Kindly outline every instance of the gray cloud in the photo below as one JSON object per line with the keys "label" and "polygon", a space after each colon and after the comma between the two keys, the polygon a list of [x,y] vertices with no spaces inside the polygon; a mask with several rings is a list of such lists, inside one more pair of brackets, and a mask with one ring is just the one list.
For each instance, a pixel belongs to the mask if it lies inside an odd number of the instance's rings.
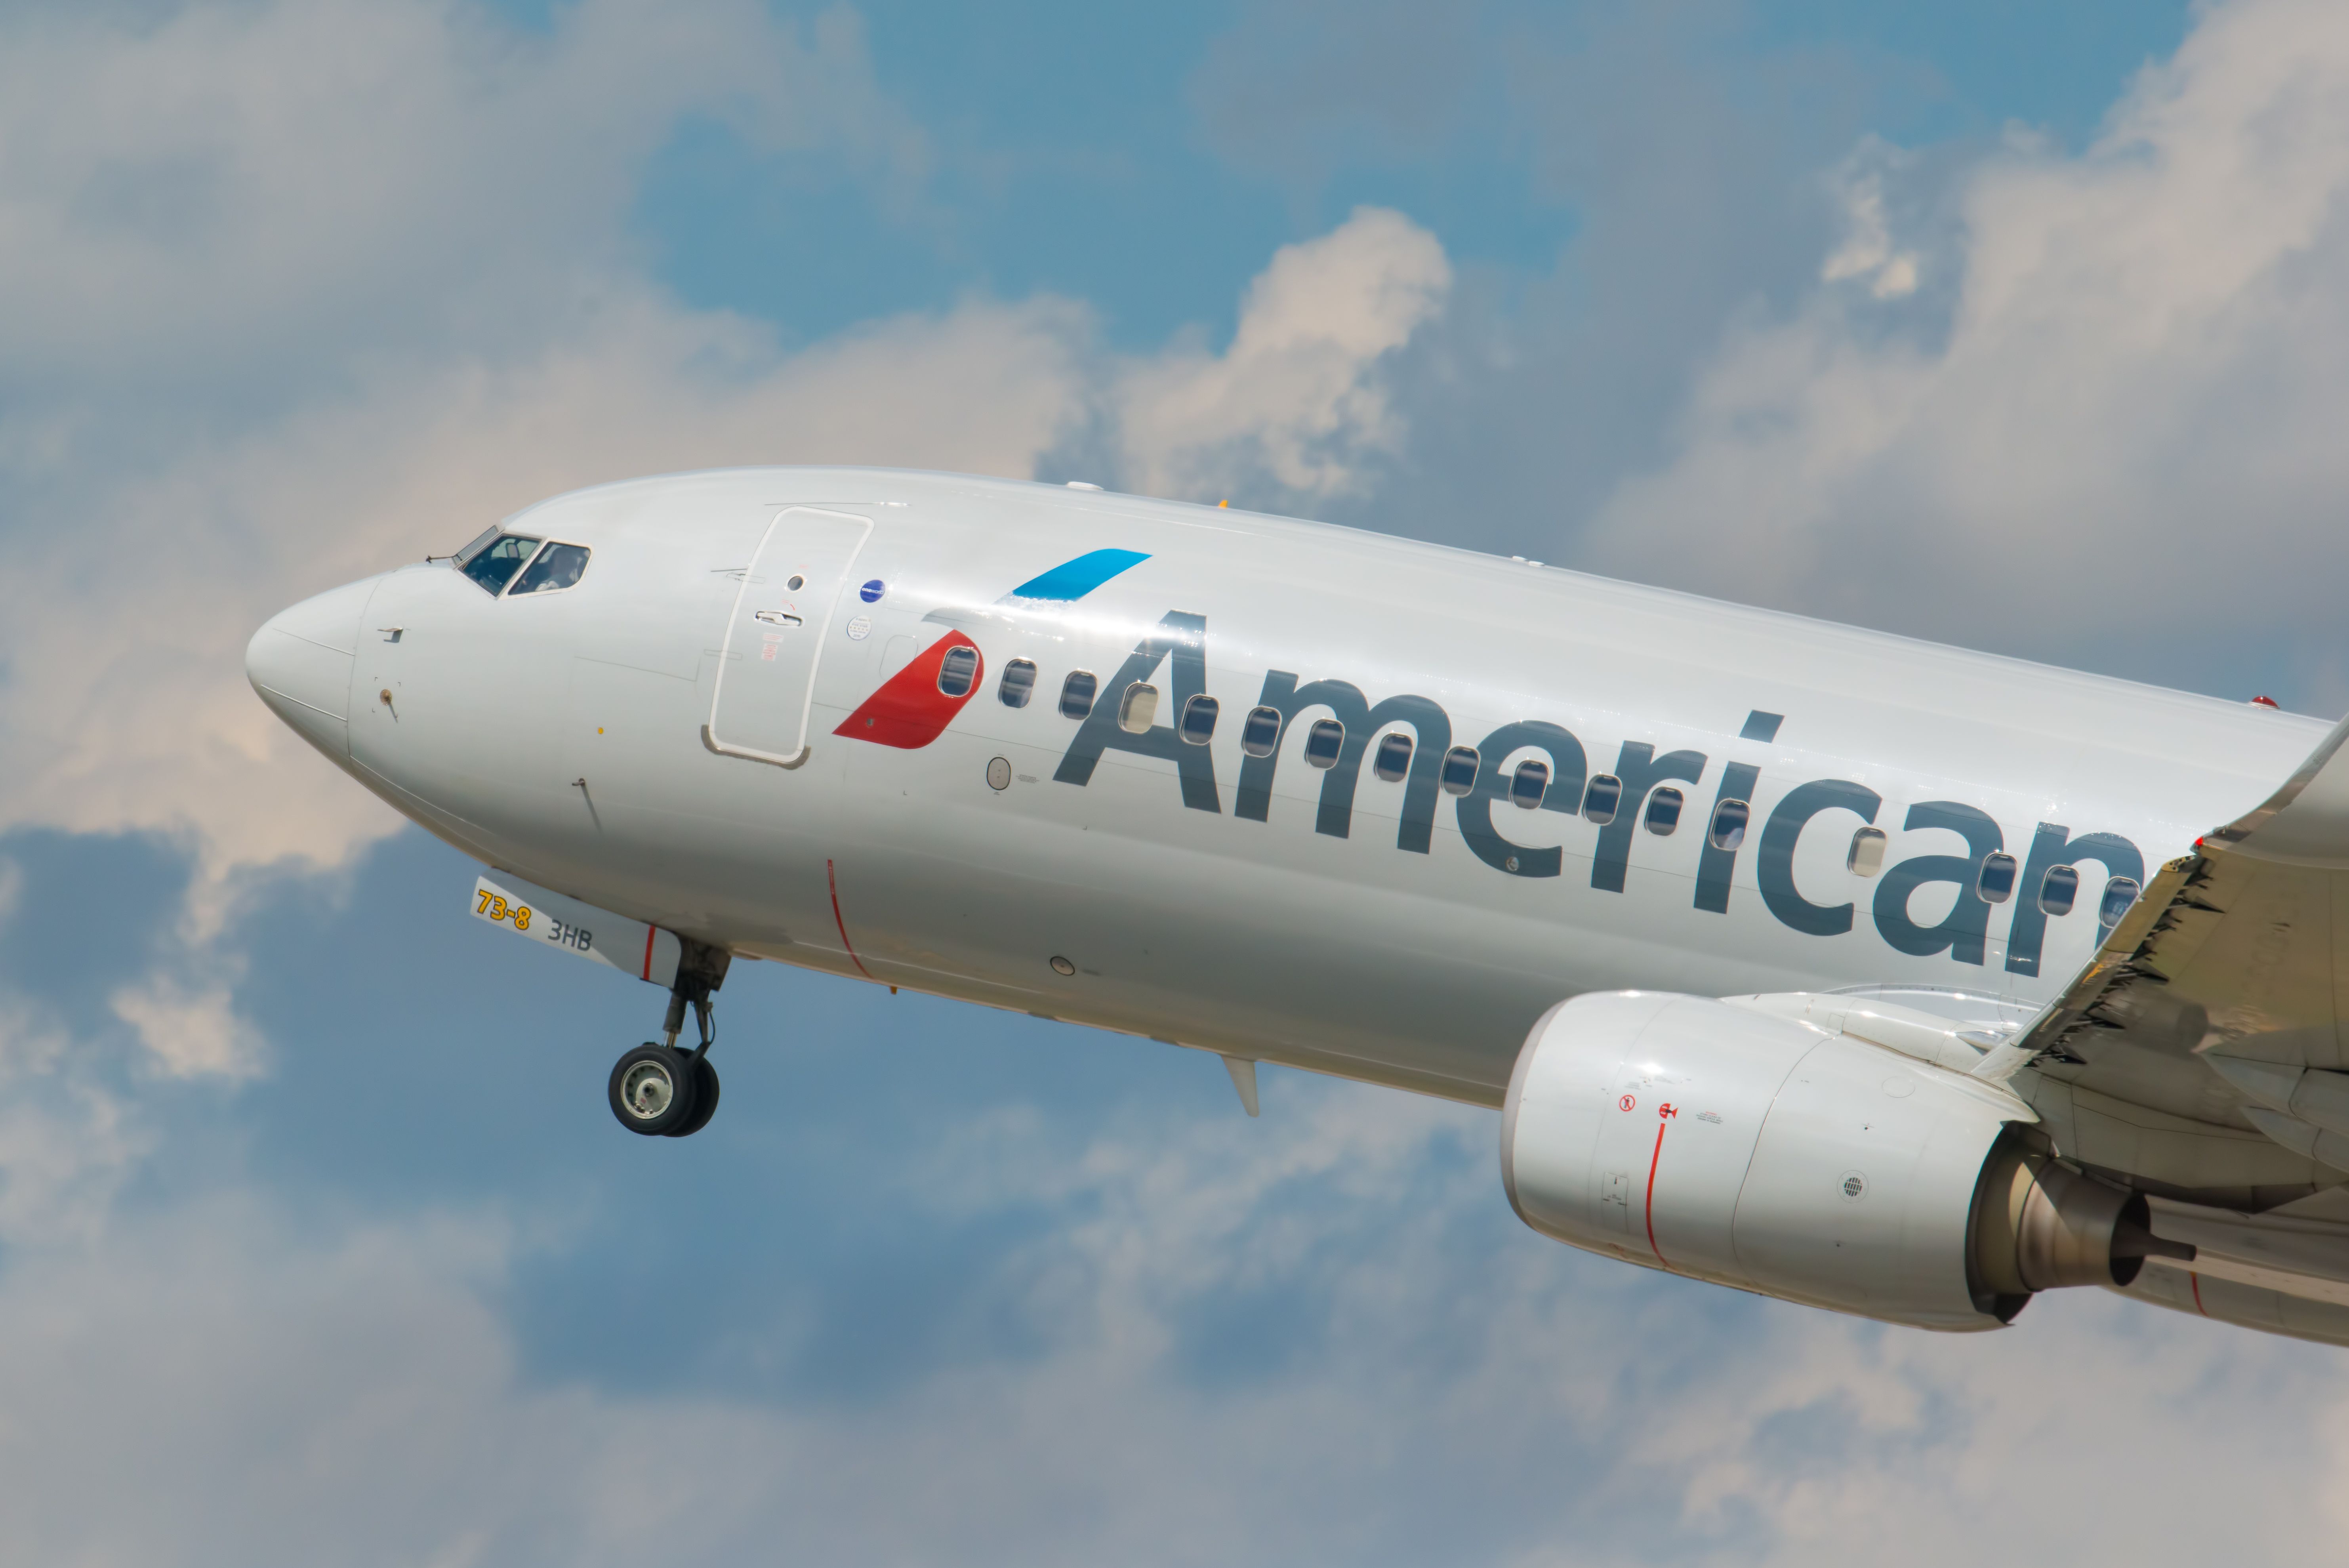
{"label": "gray cloud", "polygon": [[[851,15],[798,28],[733,0],[662,10],[598,0],[564,11],[543,38],[503,32],[469,10],[388,0],[336,0],[327,7],[191,4],[140,26],[103,16],[0,22],[0,285],[30,306],[1,322],[0,493],[14,500],[16,567],[0,587],[0,659],[39,672],[0,708],[0,823],[179,834],[201,859],[193,940],[218,927],[238,870],[290,857],[329,866],[397,825],[252,701],[238,656],[254,626],[293,598],[452,544],[543,494],[634,473],[747,462],[869,462],[1025,476],[1086,430],[1101,438],[1104,477],[1206,495],[1239,473],[1285,494],[1342,493],[1401,431],[1371,369],[1438,306],[1449,277],[1440,244],[1395,214],[1371,214],[1274,261],[1227,355],[1178,341],[1158,356],[1110,356],[1081,304],[972,298],[941,316],[887,319],[795,351],[761,323],[679,306],[649,280],[624,232],[633,176],[681,114],[723,116],[762,145],[807,149],[917,198],[927,154],[924,133],[876,88]],[[210,991],[182,974],[123,993],[166,1060],[233,1065],[257,1058]],[[82,636],[122,605],[169,606],[122,639]]]}
{"label": "gray cloud", "polygon": [[[991,1265],[1024,1334],[982,1338],[868,1401],[621,1394],[529,1375],[501,1303],[530,1217],[496,1210],[310,1220],[234,1184],[126,1211],[76,1238],[12,1226],[0,1293],[0,1548],[12,1561],[560,1563],[727,1562],[778,1551],[796,1560],[982,1563],[1368,1562],[1880,1563],[1887,1541],[1927,1568],[1978,1563],[1984,1523],[2050,1561],[2320,1557],[2341,1521],[2323,1501],[2344,1439],[2337,1355],[2089,1296],[2048,1298],[1997,1339],[1949,1339],[1852,1323],[1587,1259],[1515,1227],[1494,1189],[1489,1114],[1283,1077],[1266,1122],[1125,1117],[1051,1158],[1023,1157],[1027,1128],[974,1126],[949,1164],[980,1190],[911,1177],[883,1208],[942,1199],[967,1216],[1042,1201],[1065,1221]],[[632,1355],[678,1355],[647,1322]]]}
{"label": "gray cloud", "polygon": [[[1599,569],[1924,635],[2192,685],[2214,670],[2297,670],[2292,695],[2328,711],[2348,701],[2330,587],[2349,567],[2337,515],[2349,489],[2349,449],[2336,436],[2349,410],[2344,190],[2349,190],[2349,26],[2335,6],[2251,0],[2211,9],[2172,63],[2146,73],[2090,149],[2070,157],[2023,139],[1964,173],[1953,236],[1902,236],[1887,228],[1878,196],[1896,170],[1845,185],[1847,232],[1817,286],[1790,312],[1744,323],[1702,372],[1665,462],[1623,486],[1597,515],[1581,550]],[[1947,313],[1903,311],[1888,281],[1896,254],[1950,291]],[[1860,265],[1879,238],[1886,258]]]}
{"label": "gray cloud", "polygon": [[1880,103],[1918,87],[1918,70],[1828,47],[1754,45],[1745,7],[1711,3],[1632,7],[1478,5],[1462,13],[1411,5],[1337,10],[1312,0],[1255,4],[1202,66],[1193,89],[1212,141],[1237,169],[1282,180],[1301,208],[1322,188],[1365,169],[1407,176],[1474,145],[1483,201],[1462,201],[1466,214],[1509,208],[1544,215],[1571,234],[1547,265],[1452,242],[1459,278],[1453,308],[1412,350],[1398,402],[1414,434],[1371,496],[1322,504],[1319,514],[1475,547],[1561,559],[1577,530],[1622,479],[1664,459],[1671,417],[1734,320],[1799,300],[1836,234],[1837,207],[1819,171],[1843,156]]}
{"label": "gray cloud", "polygon": [[[1074,450],[1148,484],[1344,509],[1467,542],[1526,544],[1544,525],[1625,572],[1775,602],[2118,659],[2151,606],[2321,621],[2332,535],[2340,28],[2321,10],[2271,4],[2220,9],[2084,158],[2021,146],[1978,166],[1854,145],[1866,95],[1834,58],[1704,59],[1701,12],[1603,19],[1572,48],[1527,34],[1499,82],[1543,190],[1585,209],[1585,236],[1532,288],[1379,212],[1271,259],[1232,349],[1107,355],[1081,303],[977,299],[792,351],[755,322],[681,308],[647,281],[622,222],[634,172],[680,113],[715,114],[920,202],[930,152],[919,121],[876,87],[853,25],[786,27],[753,6],[559,8],[544,37],[507,34],[461,7],[353,4],[191,5],[123,23],[10,15],[0,32],[0,279],[27,308],[1,322],[0,480],[16,519],[0,616],[12,679],[0,716],[0,823],[168,834],[205,867],[196,912],[90,1040],[28,997],[0,998],[0,1547],[7,1561],[556,1563],[612,1561],[1783,1563],[1974,1564],[1986,1536],[2033,1560],[2321,1559],[2344,1527],[2330,1483],[2349,1437],[2337,1355],[2082,1294],[2043,1300],[2008,1334],[1952,1341],[1835,1319],[1585,1258],[1519,1230],[1502,1206],[1483,1113],[1269,1075],[1264,1122],[1133,1113],[1103,1127],[1033,1109],[970,1118],[843,1222],[1047,1212],[1050,1231],[977,1266],[987,1317],[866,1397],[621,1394],[655,1378],[533,1374],[512,1280],[562,1220],[498,1198],[437,1213],[273,1192],[225,1152],[166,1166],[160,1154],[241,1127],[232,1076],[282,1059],[233,1007],[253,883],[289,858],[345,862],[395,825],[251,702],[233,659],[253,622],[294,595],[450,542],[539,494],[617,473],[729,461],[878,461],[1022,474]],[[1219,99],[1243,147],[1246,113],[1322,116],[1282,178],[1309,180],[1365,122],[1346,95],[1429,41],[1371,19],[1359,60],[1287,105],[1271,67]],[[1371,127],[1397,157],[1456,133],[1468,78],[1435,53],[1435,101]],[[804,1352],[789,1303],[741,1330]],[[87,629],[132,602],[136,633],[93,653]],[[630,1355],[668,1354],[657,1315]]]}
{"label": "gray cloud", "polygon": [[167,399],[193,402],[202,430],[345,385],[367,359],[394,362],[458,348],[477,358],[529,357],[639,270],[623,223],[644,165],[685,112],[725,119],[760,148],[817,153],[885,185],[917,186],[927,159],[922,131],[876,88],[852,16],[799,28],[743,0],[661,8],[586,0],[543,36],[509,33],[471,7],[378,0],[326,0],[326,4],[189,4],[139,21],[95,9],[8,16],[0,32],[0,274],[20,303],[0,324],[0,363],[17,386],[152,410]]}
{"label": "gray cloud", "polygon": [[1477,3],[1438,7],[1400,0],[1342,5],[1328,0],[1283,0],[1244,6],[1236,24],[1210,44],[1188,87],[1201,131],[1217,153],[1236,167],[1270,173],[1305,196],[1339,171],[1370,158],[1411,162],[1433,161],[1445,142],[1482,119],[1472,107],[1490,75],[1492,7]]}

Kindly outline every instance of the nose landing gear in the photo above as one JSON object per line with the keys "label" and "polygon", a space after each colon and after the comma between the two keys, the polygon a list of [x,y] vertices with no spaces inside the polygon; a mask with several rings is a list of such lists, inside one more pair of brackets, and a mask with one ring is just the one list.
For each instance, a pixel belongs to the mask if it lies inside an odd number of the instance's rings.
{"label": "nose landing gear", "polygon": [[615,1065],[608,1085],[609,1101],[616,1119],[631,1131],[646,1136],[687,1137],[701,1129],[714,1114],[720,1095],[718,1075],[703,1053],[708,1044],[693,1051],[648,1042],[625,1054]]}
{"label": "nose landing gear", "polygon": [[[667,1044],[647,1043],[624,1054],[614,1066],[608,1083],[608,1100],[616,1118],[626,1129],[643,1136],[688,1137],[706,1127],[718,1107],[720,1093],[718,1075],[707,1057],[715,1037],[710,995],[722,982],[731,954],[687,939],[665,1022]],[[698,1047],[689,1050],[678,1045],[688,1004],[693,1010],[701,1037]]]}

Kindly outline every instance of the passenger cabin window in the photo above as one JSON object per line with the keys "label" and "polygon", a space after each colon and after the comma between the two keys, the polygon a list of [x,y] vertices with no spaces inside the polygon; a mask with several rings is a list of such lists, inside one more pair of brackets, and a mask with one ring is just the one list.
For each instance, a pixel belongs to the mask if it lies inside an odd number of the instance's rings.
{"label": "passenger cabin window", "polygon": [[1619,810],[1622,790],[1620,780],[1615,776],[1602,774],[1593,776],[1587,788],[1582,805],[1582,811],[1587,819],[1602,827],[1613,821]]}
{"label": "passenger cabin window", "polygon": [[1474,789],[1481,764],[1480,753],[1473,747],[1456,746],[1446,751],[1443,762],[1441,774],[1441,787],[1445,793],[1455,795],[1466,795]]}
{"label": "passenger cabin window", "polygon": [[1309,731],[1305,749],[1305,759],[1309,765],[1325,770],[1333,767],[1339,760],[1345,737],[1344,725],[1337,721],[1325,719],[1315,722]]}
{"label": "passenger cabin window", "polygon": [[590,553],[586,547],[568,544],[550,543],[537,555],[507,592],[509,597],[538,593],[561,591],[575,586],[585,570]]}
{"label": "passenger cabin window", "polygon": [[1008,662],[1001,674],[999,688],[999,699],[1004,706],[1016,709],[1027,707],[1031,700],[1037,677],[1037,667],[1031,660],[1017,659]]}
{"label": "passenger cabin window", "polygon": [[2067,916],[2075,907],[2079,885],[2079,875],[2075,867],[2066,866],[2050,867],[2044,876],[2037,895],[2037,901],[2042,912],[2053,917]]}
{"label": "passenger cabin window", "polygon": [[540,539],[520,535],[502,535],[465,560],[460,569],[492,596],[499,594],[540,545]]}
{"label": "passenger cabin window", "polygon": [[1063,717],[1075,720],[1085,719],[1092,711],[1097,690],[1097,681],[1093,673],[1086,670],[1073,670],[1065,679],[1060,701],[1060,711]]}
{"label": "passenger cabin window", "polygon": [[1644,815],[1643,825],[1651,834],[1667,836],[1675,831],[1684,805],[1684,796],[1678,788],[1666,786],[1656,789],[1650,796]]}
{"label": "passenger cabin window", "polygon": [[1887,836],[1883,830],[1871,826],[1862,826],[1855,832],[1847,857],[1847,869],[1856,876],[1865,878],[1873,877],[1880,872],[1886,856]]}
{"label": "passenger cabin window", "polygon": [[1157,686],[1135,681],[1127,687],[1121,699],[1118,716],[1121,728],[1130,733],[1138,734],[1145,733],[1154,726],[1160,694]]}
{"label": "passenger cabin window", "polygon": [[937,686],[942,695],[956,699],[967,697],[976,686],[980,665],[979,654],[976,648],[963,644],[949,649],[942,661],[937,677]]}
{"label": "passenger cabin window", "polygon": [[1977,889],[1980,897],[1987,903],[1999,904],[2008,901],[2013,891],[2017,876],[2017,862],[2013,856],[2003,853],[1993,853],[1984,857],[1978,877]]}
{"label": "passenger cabin window", "polygon": [[1248,756],[1262,757],[1270,755],[1277,748],[1282,726],[1282,717],[1278,710],[1267,706],[1260,706],[1250,711],[1244,722],[1241,742],[1243,752]]}
{"label": "passenger cabin window", "polygon": [[2108,929],[2116,927],[2140,896],[2141,888],[2136,880],[2126,877],[2114,877],[2108,881],[2099,909],[2100,926]]}
{"label": "passenger cabin window", "polygon": [[1192,744],[1206,745],[1212,740],[1219,713],[1219,702],[1212,696],[1198,694],[1192,697],[1185,702],[1179,720],[1178,732],[1184,741]]}
{"label": "passenger cabin window", "polygon": [[1374,753],[1373,771],[1377,777],[1387,782],[1396,782],[1404,778],[1408,772],[1415,744],[1411,737],[1399,732],[1389,732],[1381,738]]}
{"label": "passenger cabin window", "polygon": [[1550,780],[1550,770],[1547,763],[1535,759],[1528,759],[1520,763],[1512,774],[1510,795],[1513,804],[1522,809],[1532,810],[1539,807]]}
{"label": "passenger cabin window", "polygon": [[1746,834],[1751,814],[1749,802],[1729,799],[1717,803],[1708,834],[1709,841],[1715,849],[1733,851],[1741,846]]}

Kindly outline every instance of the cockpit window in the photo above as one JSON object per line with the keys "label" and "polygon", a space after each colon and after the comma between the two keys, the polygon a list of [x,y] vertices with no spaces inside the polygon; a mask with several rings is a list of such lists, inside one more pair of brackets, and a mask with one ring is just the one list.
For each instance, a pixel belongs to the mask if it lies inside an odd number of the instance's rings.
{"label": "cockpit window", "polygon": [[502,534],[492,542],[471,555],[460,566],[461,571],[493,596],[500,592],[537,549],[541,542],[538,538]]}
{"label": "cockpit window", "polygon": [[509,591],[509,597],[564,590],[578,583],[591,555],[587,547],[554,542],[546,545],[515,581]]}
{"label": "cockpit window", "polygon": [[500,536],[502,528],[498,524],[492,524],[476,536],[450,558],[460,569],[484,548]]}

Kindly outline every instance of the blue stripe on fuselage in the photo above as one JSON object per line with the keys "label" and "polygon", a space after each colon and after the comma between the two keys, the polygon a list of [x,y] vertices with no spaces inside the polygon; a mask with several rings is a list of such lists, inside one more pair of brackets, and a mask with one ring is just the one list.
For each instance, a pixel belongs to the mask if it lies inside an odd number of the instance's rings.
{"label": "blue stripe on fuselage", "polygon": [[1020,585],[1005,597],[1007,600],[1071,601],[1082,598],[1112,578],[1149,557],[1146,553],[1124,549],[1106,548],[1092,551],[1053,567]]}

